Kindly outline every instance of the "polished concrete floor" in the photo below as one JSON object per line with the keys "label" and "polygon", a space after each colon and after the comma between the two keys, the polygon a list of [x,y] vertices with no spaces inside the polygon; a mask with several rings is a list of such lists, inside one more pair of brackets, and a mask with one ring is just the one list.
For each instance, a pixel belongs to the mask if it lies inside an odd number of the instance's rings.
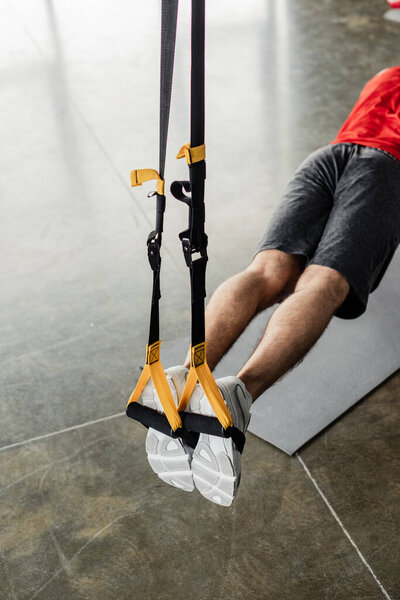
{"label": "polished concrete floor", "polygon": [[[1,309],[0,314],[1,443],[0,448],[0,600],[137,600],[218,600],[305,599],[365,600],[400,599],[400,441],[399,434],[400,374],[393,377],[292,458],[249,434],[240,492],[232,510],[210,504],[197,494],[183,494],[159,481],[148,467],[143,448],[146,431],[120,414],[144,359],[150,280],[144,246],[154,218],[154,203],[141,188],[129,189],[130,168],[156,166],[159,35],[158,2],[131,0],[71,3],[67,0],[0,0],[0,70]],[[245,266],[286,181],[307,153],[332,140],[365,81],[384,67],[400,63],[400,24],[382,19],[386,4],[380,0],[254,0],[236,4],[225,0],[207,5],[207,194],[210,258],[207,287],[210,294],[221,279]],[[176,233],[185,227],[186,211],[172,199],[168,206],[163,265],[162,339],[172,345],[189,323],[188,282]],[[186,168],[173,157],[188,137],[189,4],[181,2],[167,173],[170,178],[186,176]]]}

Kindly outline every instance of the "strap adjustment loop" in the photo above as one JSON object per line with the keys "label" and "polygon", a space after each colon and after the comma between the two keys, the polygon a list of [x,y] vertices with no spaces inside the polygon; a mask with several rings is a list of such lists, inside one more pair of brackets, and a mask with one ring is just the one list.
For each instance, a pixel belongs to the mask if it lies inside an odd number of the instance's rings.
{"label": "strap adjustment loop", "polygon": [[136,169],[131,171],[131,186],[134,187],[142,185],[145,182],[153,180],[157,180],[157,193],[160,195],[164,195],[165,181],[161,177],[159,173],[154,169]]}
{"label": "strap adjustment loop", "polygon": [[191,164],[205,160],[206,155],[205,144],[199,146],[193,147],[190,146],[190,143],[186,143],[186,144],[182,146],[178,153],[176,157],[178,159],[182,158],[186,158],[187,164]]}
{"label": "strap adjustment loop", "polygon": [[176,199],[185,203],[189,206],[191,205],[191,196],[186,195],[184,192],[189,193],[191,192],[191,185],[189,181],[175,181],[171,184],[170,189],[171,193]]}

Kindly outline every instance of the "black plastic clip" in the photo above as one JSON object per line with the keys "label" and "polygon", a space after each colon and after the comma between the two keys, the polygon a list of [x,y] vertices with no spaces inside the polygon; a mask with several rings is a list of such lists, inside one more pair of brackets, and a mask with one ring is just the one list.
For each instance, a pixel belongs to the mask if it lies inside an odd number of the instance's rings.
{"label": "black plastic clip", "polygon": [[[186,264],[190,268],[192,267],[194,262],[207,262],[208,259],[207,254],[207,249],[208,237],[204,232],[201,238],[201,242],[200,239],[196,245],[190,238],[190,230],[188,229],[180,233],[179,235],[182,245],[183,252]],[[200,254],[200,255],[193,260],[193,254]]]}
{"label": "black plastic clip", "polygon": [[[186,264],[189,268],[191,268],[193,263],[192,258],[192,246],[190,241],[191,240],[186,237],[182,237],[181,239],[183,252]],[[181,232],[184,234],[188,234],[188,231],[184,231],[186,232]]]}
{"label": "black plastic clip", "polygon": [[157,234],[154,230],[149,235],[147,241],[148,260],[152,270],[155,271],[160,271],[161,261],[160,251],[161,239],[160,241],[161,234]]}

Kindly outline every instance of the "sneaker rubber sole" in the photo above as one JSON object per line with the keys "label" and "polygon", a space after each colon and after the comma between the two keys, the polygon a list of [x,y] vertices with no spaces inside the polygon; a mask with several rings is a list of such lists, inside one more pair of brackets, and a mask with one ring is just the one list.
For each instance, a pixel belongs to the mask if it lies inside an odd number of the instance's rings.
{"label": "sneaker rubber sole", "polygon": [[[222,506],[230,506],[237,494],[241,475],[241,455],[231,438],[224,438],[202,433],[193,454],[192,467],[194,485],[206,499]],[[248,392],[244,390],[243,384],[235,377],[226,377],[216,381],[223,396],[234,422],[242,431],[246,432],[250,416],[250,408],[251,400]],[[200,390],[198,387],[198,392],[195,391],[190,402],[190,407],[193,412],[204,414],[214,414],[205,396],[199,395]],[[233,386],[235,391],[231,391]]]}
{"label": "sneaker rubber sole", "polygon": [[[186,491],[193,491],[194,487],[193,478],[190,465],[192,452],[187,447],[180,438],[172,438],[152,428],[149,428],[146,439],[145,445],[148,461],[152,469],[162,481],[179,489]],[[170,388],[176,403],[178,403],[178,396],[185,382],[185,377],[188,371],[184,368],[179,366],[166,369],[167,376],[170,380]],[[162,406],[156,395],[155,389],[151,394],[144,394],[143,404],[155,410],[162,410]]]}
{"label": "sneaker rubber sole", "polygon": [[194,491],[194,486],[190,462],[190,454],[187,452],[181,439],[177,438],[172,438],[156,430],[150,428],[147,435],[146,442],[146,450],[148,461],[152,469],[163,482],[185,491]]}
{"label": "sneaker rubber sole", "polygon": [[240,465],[241,457],[234,445],[231,439],[217,437],[206,434],[201,434],[193,454],[192,465],[191,464],[194,484],[198,490],[204,497],[213,502],[223,506],[230,506],[235,498],[240,478]]}

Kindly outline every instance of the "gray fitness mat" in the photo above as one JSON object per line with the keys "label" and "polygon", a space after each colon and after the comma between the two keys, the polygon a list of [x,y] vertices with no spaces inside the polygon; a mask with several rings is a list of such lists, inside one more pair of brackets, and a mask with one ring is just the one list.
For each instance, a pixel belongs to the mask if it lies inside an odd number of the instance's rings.
{"label": "gray fitness mat", "polygon": [[384,18],[390,21],[396,22],[400,23],[400,9],[390,9],[383,14]]}
{"label": "gray fitness mat", "polygon": [[[366,313],[356,320],[348,321],[334,318],[322,337],[301,364],[259,398],[252,407],[252,415],[249,431],[289,454],[292,454],[397,370],[400,366],[400,253],[398,250],[378,290],[371,295]],[[230,374],[235,374],[253,350],[262,334],[272,310],[268,309],[254,320],[217,367],[214,374],[216,378]],[[187,347],[187,339],[182,339],[168,349],[164,349],[163,356],[166,365],[181,363]]]}

